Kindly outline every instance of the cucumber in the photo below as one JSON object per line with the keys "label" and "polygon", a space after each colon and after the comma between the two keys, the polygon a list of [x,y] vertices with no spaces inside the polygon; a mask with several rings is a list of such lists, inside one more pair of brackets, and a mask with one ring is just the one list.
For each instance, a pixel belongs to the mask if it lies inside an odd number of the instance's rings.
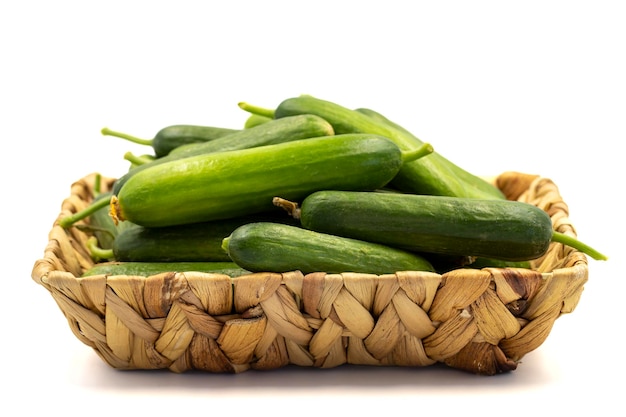
{"label": "cucumber", "polygon": [[140,276],[146,277],[166,272],[191,272],[189,271],[224,274],[233,277],[244,275],[250,272],[241,268],[233,262],[121,262],[113,261],[99,263],[88,269],[81,275],[84,277],[99,275],[107,275],[112,276],[117,275]]}
{"label": "cucumber", "polygon": [[247,224],[239,227],[228,237],[224,239],[223,246],[233,261],[242,268],[254,272],[284,272],[298,270],[305,274],[313,272],[342,273],[349,272],[380,274],[387,274],[405,270],[434,271],[432,265],[424,258],[416,254],[383,245],[311,231],[290,225],[260,222]]}
{"label": "cucumber", "polygon": [[536,259],[545,254],[551,242],[556,241],[569,245],[597,259],[607,259],[603,255],[573,238],[553,231],[551,218],[545,211],[528,203],[505,200],[482,200],[465,198],[394,193],[346,192],[328,190],[314,193],[305,198],[298,210],[276,199],[274,204],[287,208],[300,218],[301,224],[306,229],[384,244],[414,252],[461,256],[470,256],[510,261],[524,261]]}
{"label": "cucumber", "polygon": [[188,125],[179,124],[165,127],[158,131],[153,139],[142,139],[125,133],[112,130],[106,127],[101,130],[102,135],[113,136],[127,140],[138,144],[150,146],[153,148],[155,156],[158,158],[168,155],[173,149],[186,144],[207,142],[240,131],[237,129],[209,126]]}
{"label": "cucumber", "polygon": [[[408,193],[451,196],[458,197],[488,199],[504,199],[502,192],[496,187],[483,179],[464,170],[451,162],[436,152],[428,157],[404,165],[392,184],[397,188]],[[410,150],[423,145],[422,141],[405,129],[378,113],[370,109],[353,110],[332,102],[304,95],[298,97],[288,98],[279,104],[274,113],[276,118],[289,117],[298,114],[315,114],[330,122],[335,130],[336,134],[351,133],[370,133],[385,136],[392,140],[403,150]]]}
{"label": "cucumber", "polygon": [[244,124],[244,129],[248,129],[267,122],[273,120],[273,118],[268,117],[256,114],[251,114],[246,120]]}
{"label": "cucumber", "polygon": [[427,144],[414,152],[404,153],[390,140],[380,136],[365,134],[351,134],[307,139],[249,149],[201,155],[152,166],[133,175],[111,199],[111,215],[118,221],[127,220],[146,227],[158,227],[218,220],[268,211],[273,208],[272,198],[277,195],[296,200],[302,199],[312,192],[327,189],[360,190],[372,190],[382,187],[394,178],[405,160],[412,160],[428,154],[433,149]]}
{"label": "cucumber", "polygon": [[151,162],[136,167],[118,179],[113,186],[113,194],[116,195],[127,180],[138,173],[147,168],[192,156],[203,155],[210,153],[245,149],[302,139],[333,135],[334,131],[330,124],[318,116],[312,115],[300,115],[280,120],[274,120],[246,129],[237,132],[209,142],[179,146],[168,155]]}
{"label": "cucumber", "polygon": [[277,222],[299,224],[294,220],[280,212],[275,215],[253,216],[246,216],[216,221],[164,227],[150,228],[137,225],[118,234],[111,246],[112,254],[107,258],[112,258],[118,261],[131,262],[203,262],[232,261],[221,247],[223,239],[229,235],[238,227],[244,224],[260,221]]}

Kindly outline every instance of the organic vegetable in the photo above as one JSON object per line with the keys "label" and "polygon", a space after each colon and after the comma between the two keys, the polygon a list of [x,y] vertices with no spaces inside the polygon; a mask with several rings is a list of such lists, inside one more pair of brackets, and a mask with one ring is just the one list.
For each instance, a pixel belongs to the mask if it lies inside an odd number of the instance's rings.
{"label": "organic vegetable", "polygon": [[[504,199],[503,194],[496,187],[482,179],[462,169],[439,154],[435,152],[428,157],[404,165],[398,175],[393,181],[394,186],[403,191],[418,194],[426,194],[485,199]],[[275,110],[275,119],[291,116],[298,114],[316,114],[331,123],[337,134],[348,133],[369,133],[381,135],[390,138],[403,150],[410,150],[420,146],[423,142],[408,131],[380,115],[373,117],[371,109],[367,115],[362,111],[352,110],[332,102],[323,100],[309,96],[300,96],[287,99],[281,102]]]}
{"label": "organic vegetable", "polygon": [[433,271],[433,267],[427,260],[416,254],[374,243],[361,241],[312,231],[289,225],[259,222],[246,224],[238,228],[228,237],[224,239],[223,246],[233,261],[242,268],[255,272],[261,271],[280,272],[299,270],[304,274],[319,271],[331,273],[356,272],[378,274],[385,274],[406,270]]}
{"label": "organic vegetable", "polygon": [[250,272],[241,268],[233,262],[121,262],[113,261],[111,262],[101,262],[86,270],[81,276],[84,277],[99,275],[116,276],[116,275],[137,276],[147,277],[166,272],[199,272],[228,275],[233,278],[250,273]]}
{"label": "organic vegetable", "polygon": [[103,135],[121,138],[137,144],[149,146],[153,148],[156,157],[162,157],[168,154],[174,149],[182,145],[193,143],[202,143],[216,139],[238,131],[237,129],[208,126],[188,125],[172,125],[159,130],[153,139],[143,139],[125,133],[112,130],[106,127],[100,131]]}
{"label": "organic vegetable", "polygon": [[397,174],[403,163],[425,156],[433,151],[428,143],[411,152],[402,153],[398,147],[387,138],[365,134],[351,134],[307,139],[249,149],[216,153],[186,158],[148,167],[131,176],[111,200],[111,215],[118,220],[126,220],[148,227],[158,227],[223,219],[263,212],[273,208],[272,198],[278,194],[292,199],[300,199],[315,191],[327,189],[366,190],[376,189],[384,186]]}
{"label": "organic vegetable", "polygon": [[276,205],[282,206],[299,218],[303,227],[320,232],[380,243],[416,252],[428,252],[450,255],[483,257],[511,261],[520,261],[536,259],[544,254],[553,240],[573,247],[597,259],[607,259],[603,255],[569,236],[553,231],[550,216],[538,207],[523,202],[504,200],[481,200],[465,198],[394,193],[378,193],[335,191],[330,190],[313,193],[304,199],[299,209],[278,199],[274,200]]}
{"label": "organic vegetable", "polygon": [[297,140],[323,136],[333,135],[334,131],[329,123],[318,116],[312,115],[300,115],[276,120],[239,131],[209,142],[186,145],[182,145],[171,151],[169,155],[148,163],[138,166],[118,179],[113,186],[113,194],[117,194],[119,190],[128,179],[147,168],[192,156],[205,155],[211,153],[245,149]]}
{"label": "organic vegetable", "polygon": [[[244,224],[261,221],[298,224],[295,220],[277,213],[264,215],[244,216],[216,221],[155,228],[136,225],[123,231],[116,236],[109,253],[100,252],[100,256],[109,259],[127,262],[202,262],[231,261],[222,248],[222,240],[238,227]],[[109,221],[113,221],[109,215]]]}

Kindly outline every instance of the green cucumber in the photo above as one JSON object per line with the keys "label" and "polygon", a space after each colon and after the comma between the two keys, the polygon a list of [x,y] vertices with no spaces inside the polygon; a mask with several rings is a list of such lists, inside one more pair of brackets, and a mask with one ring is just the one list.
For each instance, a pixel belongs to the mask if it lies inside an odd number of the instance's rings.
{"label": "green cucumber", "polygon": [[167,272],[199,272],[223,274],[227,275],[231,277],[237,277],[251,272],[241,268],[233,262],[124,262],[112,261],[106,262],[98,263],[85,271],[81,276],[85,277],[99,275],[104,275],[113,276],[117,275],[138,276],[146,277]]}
{"label": "green cucumber", "polygon": [[[504,199],[502,192],[496,187],[483,179],[464,170],[451,162],[435,151],[428,157],[404,165],[392,184],[397,188],[403,191],[416,194],[424,194],[486,199]],[[289,98],[281,102],[275,110],[275,118],[287,117],[299,114],[315,114],[323,118],[331,123],[337,134],[348,133],[370,133],[385,136],[392,140],[403,150],[410,150],[420,146],[423,142],[407,130],[376,112],[369,109],[353,110],[332,102],[323,100],[310,96],[303,95],[298,97]]]}
{"label": "green cucumber", "polygon": [[203,155],[211,153],[246,149],[309,138],[333,135],[334,131],[330,124],[318,116],[312,115],[298,115],[293,117],[268,122],[246,129],[241,130],[218,139],[207,142],[179,146],[168,155],[151,162],[136,167],[118,179],[113,186],[113,194],[116,195],[127,180],[148,167],[167,163],[192,156]]}
{"label": "green cucumber", "polygon": [[112,130],[106,127],[100,131],[103,135],[121,138],[137,144],[149,146],[153,148],[155,156],[158,158],[168,155],[174,149],[183,145],[195,143],[203,143],[240,131],[237,129],[209,126],[189,125],[181,124],[168,126],[159,130],[153,139],[143,139],[125,133]]}
{"label": "green cucumber", "polygon": [[285,272],[298,270],[305,274],[313,272],[342,273],[349,272],[380,274],[388,274],[407,270],[434,271],[432,265],[424,258],[416,254],[379,244],[316,232],[285,224],[259,222],[246,224],[238,228],[228,237],[224,239],[223,246],[233,261],[242,268],[254,272]]}
{"label": "green cucumber", "polygon": [[262,212],[273,209],[272,198],[277,195],[296,200],[302,199],[312,192],[325,189],[370,190],[381,188],[394,178],[404,161],[417,159],[432,152],[432,148],[428,143],[415,151],[404,153],[389,139],[372,134],[346,134],[307,139],[249,149],[201,155],[152,166],[130,177],[111,200],[111,214],[117,220],[126,220],[148,227],[158,227],[218,220]]}
{"label": "green cucumber", "polygon": [[244,124],[244,129],[248,129],[275,119],[268,117],[256,114],[252,114],[250,115],[249,115]]}
{"label": "green cucumber", "polygon": [[105,257],[126,262],[188,262],[231,261],[221,246],[222,240],[229,235],[238,227],[244,224],[261,221],[289,223],[298,224],[295,220],[287,218],[282,212],[275,215],[269,214],[261,216],[245,216],[210,222],[197,223],[174,226],[151,228],[136,226],[123,231],[117,235],[111,246],[111,254]]}
{"label": "green cucumber", "polygon": [[545,254],[551,242],[556,241],[572,246],[597,259],[607,259],[603,255],[576,240],[553,230],[550,216],[538,207],[527,203],[505,200],[481,200],[465,198],[394,193],[346,192],[328,190],[314,193],[305,198],[298,210],[276,198],[274,203],[285,208],[301,219],[301,225],[306,229],[384,244],[415,252],[427,252],[446,255],[483,257],[509,261],[522,261],[535,259]]}

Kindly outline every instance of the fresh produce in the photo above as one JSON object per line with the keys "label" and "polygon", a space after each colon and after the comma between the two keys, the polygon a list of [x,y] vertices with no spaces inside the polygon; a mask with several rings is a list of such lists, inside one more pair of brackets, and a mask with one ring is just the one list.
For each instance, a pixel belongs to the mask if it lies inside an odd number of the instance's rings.
{"label": "fresh produce", "polygon": [[112,136],[124,139],[137,144],[151,146],[157,158],[168,155],[174,149],[185,144],[198,143],[202,143],[210,141],[238,131],[238,129],[234,129],[210,126],[186,125],[173,125],[162,128],[153,139],[143,139],[121,132],[110,129],[106,127],[101,129],[101,133],[106,136]]}
{"label": "fresh produce", "polygon": [[441,273],[460,268],[530,268],[554,242],[571,247],[599,261],[608,257],[573,237],[553,230],[552,220],[546,211],[530,204],[507,200],[496,186],[450,162],[403,127],[370,108],[348,108],[309,96],[287,98],[271,110],[240,101],[239,107],[250,114],[241,130],[188,126],[167,126],[151,140],[143,140],[104,128],[101,132],[154,147],[155,154],[135,155],[129,152],[123,155],[131,164],[127,172],[114,182],[111,190],[100,192],[100,179],[97,175],[92,201],[86,208],[59,220],[61,228],[79,227],[90,235],[85,246],[95,265],[83,275],[120,275],[151,276],[162,272],[193,271],[225,274],[234,278],[252,272],[309,272],[390,274],[397,271],[410,270]]}
{"label": "fresh produce", "polygon": [[[222,240],[233,232],[237,227],[249,223],[261,221],[297,224],[295,220],[289,218],[282,213],[261,215],[243,216],[224,220],[154,228],[136,225],[117,234],[111,245],[109,252],[99,251],[99,257],[126,262],[221,262],[231,260],[226,252],[222,248]],[[112,223],[114,221],[108,216]],[[100,247],[104,249],[101,243]]]}
{"label": "fresh produce", "polygon": [[290,225],[265,222],[258,222],[240,226],[228,237],[224,239],[223,246],[235,263],[245,269],[255,272],[263,271],[276,272],[299,270],[304,274],[321,270],[330,273],[355,272],[378,274],[385,274],[403,270],[434,271],[432,266],[424,257],[384,245],[315,232]]}
{"label": "fresh produce", "polygon": [[283,120],[275,120],[233,133],[208,142],[185,145],[182,145],[171,151],[169,155],[136,167],[117,180],[113,188],[113,194],[117,194],[119,190],[129,178],[146,168],[184,158],[199,155],[205,155],[211,153],[245,149],[309,138],[333,135],[334,131],[331,125],[326,121],[318,116],[306,114],[287,118]]}
{"label": "fresh produce", "polygon": [[292,199],[300,199],[315,191],[328,189],[359,190],[372,190],[384,186],[395,177],[403,163],[425,156],[433,151],[428,143],[410,152],[403,152],[391,141],[384,137],[368,134],[346,134],[300,140],[291,142],[254,148],[195,156],[151,166],[130,177],[111,200],[111,214],[116,221],[129,221],[147,227],[158,227],[218,220],[268,211],[273,208],[272,199],[276,194]]}
{"label": "fresh produce", "polygon": [[85,277],[99,275],[104,275],[113,276],[117,275],[138,276],[146,277],[167,272],[187,272],[191,271],[220,274],[224,274],[233,277],[241,276],[250,272],[245,270],[232,262],[121,262],[113,261],[111,262],[101,262],[86,270],[81,277]]}
{"label": "fresh produce", "polygon": [[[494,186],[481,178],[466,171],[451,162],[435,151],[428,157],[405,164],[392,182],[395,187],[403,191],[418,194],[426,194],[473,198],[492,199],[504,199],[503,194]],[[323,118],[331,123],[337,134],[348,133],[371,133],[387,137],[393,141],[403,150],[410,150],[423,145],[422,141],[405,129],[381,115],[371,110],[352,110],[335,103],[310,96],[305,95],[286,99],[281,102],[275,110],[275,118],[279,118],[302,114],[315,114]],[[247,106],[248,111],[254,111],[255,107]]]}
{"label": "fresh produce", "polygon": [[481,257],[512,261],[533,260],[545,254],[551,242],[556,241],[572,246],[597,259],[604,259],[603,255],[570,237],[553,231],[550,216],[538,207],[526,203],[506,200],[481,200],[465,198],[397,193],[376,193],[325,190],[313,193],[304,199],[300,208],[294,209],[294,205],[279,198],[274,200],[275,204],[284,207],[299,219],[303,227],[315,231],[380,243],[414,252],[429,252],[448,255]]}

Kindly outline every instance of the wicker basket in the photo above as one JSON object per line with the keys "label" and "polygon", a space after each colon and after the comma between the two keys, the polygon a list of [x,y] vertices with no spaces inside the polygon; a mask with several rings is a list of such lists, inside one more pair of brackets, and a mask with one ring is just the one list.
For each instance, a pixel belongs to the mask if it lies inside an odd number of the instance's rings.
{"label": "wicker basket", "polygon": [[[71,329],[78,339],[95,350],[106,363],[117,369],[168,369],[172,371],[240,372],[251,369],[268,370],[290,365],[325,368],[346,364],[421,367],[438,363],[477,374],[490,375],[515,370],[522,356],[542,345],[559,315],[574,311],[588,277],[587,258],[582,253],[554,242],[546,255],[532,263],[532,269],[458,269],[442,275],[424,272],[400,272],[388,275],[311,273],[305,276],[297,271],[282,273],[256,273],[233,279],[224,275],[193,272],[164,273],[148,277],[126,276],[97,276],[81,278],[83,271],[93,265],[86,247],[87,234],[77,228],[66,230],[54,223],[44,257],[35,262],[31,278],[49,291],[67,319]],[[576,236],[568,217],[568,208],[551,179],[510,172],[498,176],[495,181],[508,197],[532,203],[550,214],[555,230]],[[91,202],[95,173],[72,184],[70,197],[64,200],[59,218],[80,210]],[[113,184],[113,179],[105,178],[102,185],[105,189]]]}

